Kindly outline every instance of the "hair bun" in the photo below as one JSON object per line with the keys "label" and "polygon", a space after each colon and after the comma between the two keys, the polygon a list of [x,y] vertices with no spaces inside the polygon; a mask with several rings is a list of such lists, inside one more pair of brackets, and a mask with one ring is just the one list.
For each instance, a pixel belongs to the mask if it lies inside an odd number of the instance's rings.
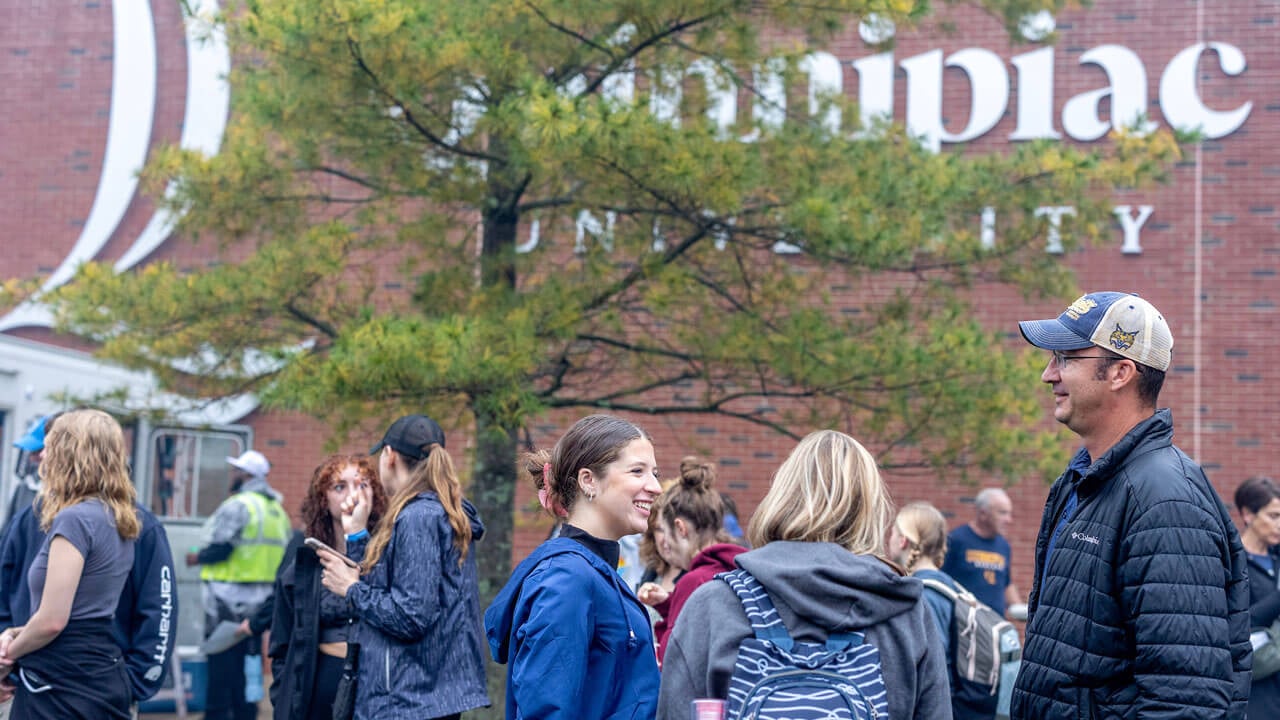
{"label": "hair bun", "polygon": [[716,479],[716,473],[714,465],[695,456],[687,456],[681,460],[680,469],[680,482],[682,487],[689,490],[702,490],[711,489]]}

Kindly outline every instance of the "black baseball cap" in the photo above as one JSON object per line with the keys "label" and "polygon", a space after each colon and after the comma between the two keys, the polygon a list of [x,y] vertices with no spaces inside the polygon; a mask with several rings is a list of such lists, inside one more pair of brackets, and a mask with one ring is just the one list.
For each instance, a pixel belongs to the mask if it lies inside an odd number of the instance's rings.
{"label": "black baseball cap", "polygon": [[424,415],[416,414],[402,417],[394,422],[388,429],[380,442],[371,448],[370,455],[380,452],[383,447],[390,447],[408,459],[419,460],[428,456],[430,445],[435,444],[445,447],[445,435],[438,423]]}

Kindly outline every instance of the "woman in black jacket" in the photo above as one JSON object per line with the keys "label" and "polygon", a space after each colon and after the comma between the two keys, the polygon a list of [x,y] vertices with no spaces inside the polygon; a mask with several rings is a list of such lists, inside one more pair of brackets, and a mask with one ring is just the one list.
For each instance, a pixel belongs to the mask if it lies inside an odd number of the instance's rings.
{"label": "woman in black jacket", "polygon": [[[1245,526],[1240,537],[1248,555],[1250,582],[1250,622],[1254,629],[1267,628],[1280,617],[1280,589],[1277,584],[1280,573],[1280,551],[1276,550],[1280,542],[1280,485],[1267,477],[1253,477],[1241,484],[1235,493],[1235,503]],[[1253,682],[1246,715],[1253,720],[1280,717],[1280,673]]]}
{"label": "woman in black jacket", "polygon": [[[355,618],[347,602],[322,587],[320,579],[321,566],[313,549],[300,544],[277,577],[269,649],[274,680],[270,691],[275,720],[331,720],[334,697],[347,651],[347,632]],[[320,540],[341,552],[345,551],[346,532],[342,524],[341,503],[353,493],[364,493],[371,511],[365,525],[373,528],[386,508],[386,498],[370,458],[356,455],[335,455],[326,459],[315,471],[301,510],[306,535]],[[350,528],[359,532],[366,528]]]}

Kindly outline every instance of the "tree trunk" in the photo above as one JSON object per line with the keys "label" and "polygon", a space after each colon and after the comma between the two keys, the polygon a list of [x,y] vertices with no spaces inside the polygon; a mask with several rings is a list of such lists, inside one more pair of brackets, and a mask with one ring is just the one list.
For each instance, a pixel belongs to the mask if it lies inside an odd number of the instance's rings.
{"label": "tree trunk", "polygon": [[476,545],[481,601],[486,607],[510,577],[514,518],[514,496],[516,472],[517,433],[512,429],[503,427],[481,411],[476,411],[476,449],[473,482],[470,495],[485,525],[484,539]]}
{"label": "tree trunk", "polygon": [[[516,476],[517,427],[505,418],[497,417],[480,402],[472,402],[472,410],[476,424],[477,444],[473,499],[487,527],[486,537],[478,554],[481,599],[487,604],[496,595],[510,575],[514,518],[514,487]],[[509,178],[505,168],[494,163],[488,172],[488,199],[482,210],[482,246],[480,256],[480,284],[488,291],[500,289],[514,296],[516,288],[515,248],[518,217],[516,206],[519,196],[518,184]],[[490,151],[501,156],[503,147],[498,140],[490,138]]]}
{"label": "tree trunk", "polygon": [[[517,433],[509,428],[505,428],[481,411],[476,410],[476,448],[473,482],[469,495],[479,512],[486,529],[483,540],[475,545],[482,612],[486,609],[510,577],[511,568],[516,472]],[[468,713],[466,717],[478,720],[501,720],[504,716],[506,666],[497,664],[487,657],[486,670],[489,696],[494,705]]]}
{"label": "tree trunk", "polygon": [[[517,442],[518,428],[501,418],[496,417],[479,402],[472,402],[476,431],[476,451],[471,496],[486,526],[485,538],[476,546],[481,605],[486,609],[510,577],[512,565]],[[517,283],[515,252],[519,216],[516,208],[520,195],[519,184],[512,181],[506,168],[495,163],[490,165],[488,175],[488,201],[482,208],[482,240],[479,261],[479,277],[481,286],[490,291],[501,288],[514,296]],[[504,717],[506,667],[495,663],[490,658],[486,665],[489,695],[494,705],[467,714],[468,718],[499,720]],[[490,152],[500,156],[505,148],[499,139],[490,138]]]}

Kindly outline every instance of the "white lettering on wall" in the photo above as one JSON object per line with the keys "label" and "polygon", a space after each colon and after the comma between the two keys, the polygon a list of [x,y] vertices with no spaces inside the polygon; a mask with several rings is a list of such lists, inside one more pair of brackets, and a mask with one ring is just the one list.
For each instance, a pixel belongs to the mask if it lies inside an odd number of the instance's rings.
{"label": "white lettering on wall", "polygon": [[1061,254],[1065,251],[1062,244],[1060,230],[1062,217],[1066,215],[1076,215],[1076,209],[1071,206],[1042,206],[1035,211],[1035,217],[1048,217],[1048,227],[1046,247],[1046,252],[1053,254]]}
{"label": "white lettering on wall", "polygon": [[[1084,53],[1080,59],[1080,65],[1093,64],[1102,68],[1108,79],[1108,87],[1080,94],[1068,100],[1063,110],[1062,123],[1066,133],[1076,140],[1091,141],[1103,137],[1112,128],[1130,128],[1139,132],[1149,132],[1155,128],[1154,123],[1146,122],[1138,126],[1147,113],[1147,76],[1142,60],[1132,51],[1120,45],[1103,45]],[[1110,121],[1100,118],[1099,105],[1102,98],[1110,98]]]}
{"label": "white lettering on wall", "polygon": [[996,218],[995,209],[991,207],[985,207],[982,212],[981,217],[981,225],[980,244],[983,249],[994,249],[996,243],[995,222]]}
{"label": "white lettering on wall", "polygon": [[[776,129],[782,126],[786,118],[786,91],[783,75],[785,68],[785,61],[779,58],[766,60],[764,66],[753,69],[753,78],[756,88],[756,93],[752,103],[753,120],[760,127],[768,129]],[[746,142],[755,142],[759,136],[759,127],[741,138]]]}
{"label": "white lettering on wall", "polygon": [[[581,210],[576,217],[574,253],[581,254],[586,252],[587,237],[595,238],[607,252],[613,250],[617,212],[606,212],[604,223],[588,210]],[[1135,206],[1119,205],[1112,209],[1123,230],[1121,252],[1125,254],[1142,254],[1140,231],[1155,211],[1152,205],[1143,205]],[[1063,217],[1076,215],[1074,206],[1042,206],[1035,211],[1034,216],[1047,218],[1046,253],[1062,254],[1061,225]],[[980,216],[980,246],[985,249],[993,249],[997,246],[996,215],[994,207],[984,207]],[[726,247],[737,218],[730,217],[711,231],[714,247],[720,251]],[[534,219],[530,224],[528,240],[516,245],[516,252],[523,254],[531,252],[540,244],[540,220]],[[651,251],[660,253],[666,249],[667,243],[658,220],[654,220],[651,229]],[[803,253],[803,247],[784,241],[777,241],[772,247],[772,252],[782,255]],[[715,217],[708,210],[703,216],[710,219]]]}
{"label": "white lettering on wall", "polygon": [[940,152],[941,136],[943,131],[941,118],[942,106],[942,50],[935,50],[903,60],[900,64],[907,76],[906,126],[910,134],[921,138],[923,145],[933,152]]}
{"label": "white lettering on wall", "polygon": [[943,130],[942,141],[957,143],[970,141],[984,135],[996,126],[1005,113],[1009,92],[1009,78],[1002,59],[991,51],[979,48],[970,48],[956,52],[946,59],[946,66],[961,69],[968,77],[971,87],[971,98],[968,125],[960,132],[953,135]]}
{"label": "white lettering on wall", "polygon": [[1132,216],[1132,207],[1127,204],[1114,207],[1113,212],[1120,221],[1124,234],[1124,238],[1121,250],[1123,254],[1141,254],[1140,231],[1155,209],[1150,205],[1144,205],[1138,206],[1138,214],[1136,218]]}
{"label": "white lettering on wall", "polygon": [[882,53],[853,61],[851,65],[858,74],[858,103],[860,119],[859,132],[866,130],[879,120],[892,117],[893,113],[894,58],[892,53]]}
{"label": "white lettering on wall", "polygon": [[1012,57],[1012,63],[1017,68],[1018,80],[1017,125],[1009,140],[1060,139],[1062,135],[1053,128],[1053,109],[1054,47],[1047,47]]}
{"label": "white lettering on wall", "polygon": [[[824,98],[838,97],[843,91],[843,81],[841,64],[835,56],[826,52],[815,52],[805,57],[801,62],[800,67],[808,76],[808,90],[809,112],[811,116],[817,116]],[[840,132],[842,125],[842,116],[839,107],[828,107],[819,122],[829,132],[833,134]]]}
{"label": "white lettering on wall", "polygon": [[1234,45],[1214,42],[1196,44],[1181,51],[1171,60],[1161,77],[1160,90],[1161,108],[1165,118],[1172,126],[1183,129],[1197,129],[1208,139],[1218,139],[1233,132],[1241,127],[1250,114],[1253,103],[1247,102],[1231,111],[1222,112],[1213,110],[1204,105],[1197,88],[1196,77],[1199,59],[1206,48],[1214,50],[1218,55],[1219,67],[1227,76],[1237,76],[1246,69],[1245,55]]}
{"label": "white lettering on wall", "polygon": [[606,213],[606,220],[603,224],[589,210],[583,210],[578,214],[575,224],[575,238],[574,253],[583,255],[586,251],[586,238],[588,234],[596,239],[606,251],[611,252],[614,248],[614,230],[617,217],[616,212],[610,211]]}
{"label": "white lettering on wall", "polygon": [[721,139],[726,139],[737,118],[737,88],[729,78],[712,62],[704,58],[694,61],[689,68],[689,74],[702,77],[708,101],[707,116],[718,128]]}
{"label": "white lettering on wall", "polygon": [[1002,60],[991,51],[979,48],[968,48],[947,56],[945,66],[961,69],[970,82],[971,96],[969,118],[964,129],[954,134],[947,131],[943,125],[942,112],[942,90],[943,69],[942,50],[935,50],[903,60],[901,64],[907,75],[907,127],[911,134],[924,138],[924,144],[936,153],[940,148],[940,142],[966,142],[982,136],[994,128],[1006,111],[1009,92],[1009,78]]}
{"label": "white lettering on wall", "polygon": [[679,109],[682,95],[681,86],[681,77],[672,77],[671,73],[655,70],[649,74],[650,90],[649,106],[651,114],[658,120],[668,122],[677,128],[680,124]]}

